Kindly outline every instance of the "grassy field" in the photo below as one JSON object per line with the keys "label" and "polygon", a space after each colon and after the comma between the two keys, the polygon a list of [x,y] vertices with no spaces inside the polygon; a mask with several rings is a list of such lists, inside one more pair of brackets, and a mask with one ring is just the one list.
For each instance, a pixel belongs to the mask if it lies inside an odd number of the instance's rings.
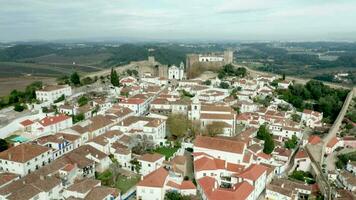
{"label": "grassy field", "polygon": [[126,192],[132,187],[137,184],[140,180],[140,176],[138,175],[129,177],[123,176],[125,175],[120,175],[117,182],[115,182],[115,183],[111,181],[112,179],[112,174],[110,171],[106,171],[102,173],[97,175],[97,179],[102,181],[102,184],[106,186],[118,188],[121,192],[121,193],[125,193]]}
{"label": "grassy field", "polygon": [[155,152],[165,156],[166,161],[167,160],[171,157],[172,157],[175,152],[180,148],[177,147],[161,147],[157,148],[153,151]]}

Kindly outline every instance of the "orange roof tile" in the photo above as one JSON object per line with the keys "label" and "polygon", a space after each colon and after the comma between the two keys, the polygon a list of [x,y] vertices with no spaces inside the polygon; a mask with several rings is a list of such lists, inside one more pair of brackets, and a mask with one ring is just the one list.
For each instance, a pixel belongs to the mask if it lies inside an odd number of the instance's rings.
{"label": "orange roof tile", "polygon": [[235,141],[227,139],[217,138],[210,137],[204,136],[197,136],[194,143],[194,146],[203,148],[219,150],[220,151],[230,152],[239,154],[243,154],[243,152],[245,148],[245,143],[244,143],[240,141]]}
{"label": "orange roof tile", "polygon": [[168,171],[164,168],[162,167],[158,169],[145,176],[137,185],[137,186],[150,187],[163,187],[166,179],[168,175]]}

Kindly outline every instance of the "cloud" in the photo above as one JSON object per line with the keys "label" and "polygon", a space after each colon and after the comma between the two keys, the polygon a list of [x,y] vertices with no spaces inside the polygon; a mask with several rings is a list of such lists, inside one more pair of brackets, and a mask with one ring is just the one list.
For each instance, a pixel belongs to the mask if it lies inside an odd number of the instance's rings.
{"label": "cloud", "polygon": [[308,38],[305,36],[312,36],[316,38],[327,32],[331,39],[334,32],[329,30],[338,30],[337,35],[354,33],[356,29],[352,22],[356,20],[356,2],[351,0],[222,0],[104,0],[76,0],[0,0],[0,40],[62,39],[81,38],[87,38],[131,36],[142,38],[152,37],[157,39],[202,38],[208,38],[222,40],[227,39],[255,39],[254,37],[270,39],[289,38]]}

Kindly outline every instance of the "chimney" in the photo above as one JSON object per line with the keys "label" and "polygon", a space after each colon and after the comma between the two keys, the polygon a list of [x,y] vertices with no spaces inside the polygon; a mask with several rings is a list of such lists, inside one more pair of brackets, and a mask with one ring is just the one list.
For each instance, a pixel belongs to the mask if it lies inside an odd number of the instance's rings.
{"label": "chimney", "polygon": [[284,188],[284,182],[281,186],[281,188]]}
{"label": "chimney", "polygon": [[11,153],[10,152],[8,155],[9,159],[10,161],[12,157]]}
{"label": "chimney", "polygon": [[44,176],[42,175],[40,175],[40,180],[44,180]]}
{"label": "chimney", "polygon": [[225,169],[227,169],[227,161],[225,161]]}

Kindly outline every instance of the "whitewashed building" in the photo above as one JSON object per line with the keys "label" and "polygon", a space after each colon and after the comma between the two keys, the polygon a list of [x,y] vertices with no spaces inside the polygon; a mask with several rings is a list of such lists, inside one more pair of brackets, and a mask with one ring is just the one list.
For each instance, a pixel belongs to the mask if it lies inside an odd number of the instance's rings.
{"label": "whitewashed building", "polygon": [[47,101],[52,103],[56,100],[63,95],[66,97],[71,96],[72,94],[72,90],[70,86],[68,85],[52,85],[50,86],[46,86],[41,89],[36,91],[36,98],[40,101],[44,102]]}

